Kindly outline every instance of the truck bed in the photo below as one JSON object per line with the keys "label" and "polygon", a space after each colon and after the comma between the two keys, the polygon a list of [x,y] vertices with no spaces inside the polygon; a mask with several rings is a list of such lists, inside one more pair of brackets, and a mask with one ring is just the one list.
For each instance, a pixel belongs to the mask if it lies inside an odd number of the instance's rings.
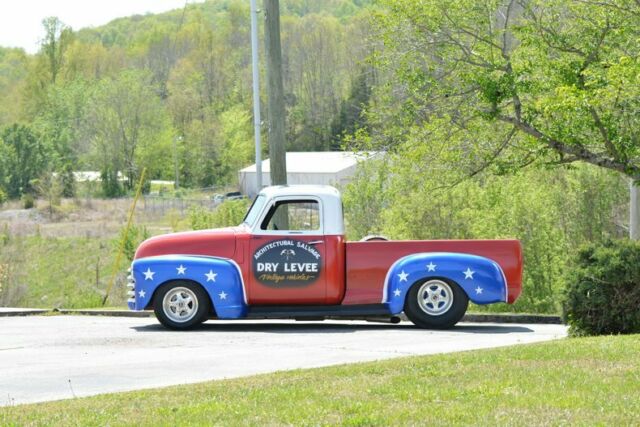
{"label": "truck bed", "polygon": [[407,255],[423,252],[443,252],[464,253],[482,256],[491,259],[500,265],[505,275],[508,286],[508,302],[513,303],[520,294],[522,285],[522,250],[520,242],[516,240],[435,240],[431,241],[386,241],[346,242],[346,292],[342,305],[361,304],[374,304],[382,301],[384,283],[387,272],[394,262]]}

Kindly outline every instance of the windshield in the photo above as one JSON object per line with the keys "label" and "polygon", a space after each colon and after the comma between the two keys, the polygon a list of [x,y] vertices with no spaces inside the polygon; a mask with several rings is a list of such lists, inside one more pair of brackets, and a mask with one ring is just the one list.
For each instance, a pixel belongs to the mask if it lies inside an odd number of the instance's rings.
{"label": "windshield", "polygon": [[254,200],[245,217],[243,223],[247,224],[250,226],[252,226],[261,212],[266,200],[265,196],[259,194]]}

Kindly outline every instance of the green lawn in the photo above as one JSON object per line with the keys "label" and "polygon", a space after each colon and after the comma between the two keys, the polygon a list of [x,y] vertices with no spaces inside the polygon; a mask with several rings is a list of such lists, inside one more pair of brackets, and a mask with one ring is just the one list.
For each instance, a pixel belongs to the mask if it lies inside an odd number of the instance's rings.
{"label": "green lawn", "polygon": [[441,425],[460,424],[483,425],[534,425],[583,424],[637,425],[640,420],[640,335],[631,336],[570,339],[546,343],[444,355],[413,357],[319,369],[301,370],[191,385],[0,409],[0,425],[20,425],[254,425],[292,424],[299,425]]}

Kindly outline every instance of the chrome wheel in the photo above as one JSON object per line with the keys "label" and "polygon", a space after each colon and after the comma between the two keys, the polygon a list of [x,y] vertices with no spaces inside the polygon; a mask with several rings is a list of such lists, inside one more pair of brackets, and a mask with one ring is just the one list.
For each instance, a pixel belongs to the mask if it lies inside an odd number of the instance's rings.
{"label": "chrome wheel", "polygon": [[418,306],[426,313],[432,316],[438,316],[444,314],[451,308],[454,299],[452,290],[449,284],[440,280],[434,279],[428,281],[421,285],[417,293],[417,298]]}
{"label": "chrome wheel", "polygon": [[192,319],[198,312],[198,299],[194,292],[190,289],[185,287],[176,287],[169,290],[164,296],[162,304],[165,315],[172,321],[178,323],[185,323]]}

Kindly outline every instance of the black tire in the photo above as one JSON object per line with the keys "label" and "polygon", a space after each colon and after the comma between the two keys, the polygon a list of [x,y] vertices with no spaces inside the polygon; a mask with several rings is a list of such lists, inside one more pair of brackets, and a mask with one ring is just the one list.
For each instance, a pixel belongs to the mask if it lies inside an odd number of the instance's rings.
{"label": "black tire", "polygon": [[462,319],[468,307],[469,300],[467,295],[455,282],[442,278],[429,278],[429,279],[415,283],[410,289],[405,302],[404,310],[406,315],[416,326],[427,329],[449,329]]}
{"label": "black tire", "polygon": [[153,300],[154,311],[157,318],[161,324],[170,329],[177,330],[185,330],[190,329],[200,324],[206,320],[210,311],[211,303],[208,295],[200,285],[190,282],[176,281],[164,284],[156,291]]}

